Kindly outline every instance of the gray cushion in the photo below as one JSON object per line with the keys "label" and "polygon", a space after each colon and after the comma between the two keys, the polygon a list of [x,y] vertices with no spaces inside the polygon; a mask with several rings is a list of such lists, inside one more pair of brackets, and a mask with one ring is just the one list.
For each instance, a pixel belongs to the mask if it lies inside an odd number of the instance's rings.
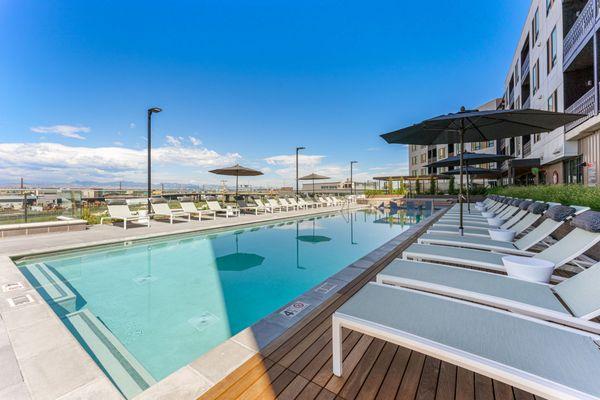
{"label": "gray cushion", "polygon": [[572,207],[561,205],[555,205],[557,206],[550,207],[546,213],[545,216],[554,220],[558,222],[563,221],[567,218],[575,214],[576,210]]}
{"label": "gray cushion", "polygon": [[151,201],[153,204],[157,204],[168,203],[166,202],[168,201],[163,198],[155,198],[151,199]]}
{"label": "gray cushion", "polygon": [[530,205],[534,203],[533,201],[525,200],[526,201],[521,201],[518,206],[519,208],[523,210],[527,210]]}
{"label": "gray cushion", "polygon": [[600,212],[588,210],[579,215],[572,220],[571,224],[576,227],[587,231],[594,232],[600,232]]}
{"label": "gray cushion", "polygon": [[532,202],[527,209],[528,212],[535,214],[541,214],[545,212],[548,208],[548,204],[539,202]]}
{"label": "gray cushion", "polygon": [[521,201],[520,199],[513,199],[510,204],[513,206],[520,206],[518,205],[522,202]]}
{"label": "gray cushion", "polygon": [[189,202],[193,202],[193,198],[191,197],[182,197],[178,200],[181,202],[185,202],[187,203]]}
{"label": "gray cushion", "polygon": [[127,204],[126,200],[122,199],[107,199],[106,201],[108,205],[127,205]]}

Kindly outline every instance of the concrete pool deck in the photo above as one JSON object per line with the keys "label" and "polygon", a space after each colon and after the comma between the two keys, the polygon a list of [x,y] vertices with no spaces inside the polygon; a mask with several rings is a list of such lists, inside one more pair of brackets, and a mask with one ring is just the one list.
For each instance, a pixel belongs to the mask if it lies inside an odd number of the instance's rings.
{"label": "concrete pool deck", "polygon": [[[226,228],[341,211],[339,206],[319,209],[256,215],[243,215],[239,217],[177,223],[153,222],[151,227],[136,226],[126,230],[116,226],[93,226],[86,231],[36,235],[31,237],[14,237],[0,240],[0,361],[3,372],[0,376],[0,398],[31,399],[124,398],[47,304],[16,267],[12,259],[47,253],[163,236]],[[361,276],[374,265],[389,257],[399,245],[420,232],[444,211],[438,212],[394,238],[289,303],[144,391],[134,398],[195,398],[203,393],[290,328],[340,295],[346,285]],[[302,311],[291,316],[281,312],[293,304],[303,304]],[[351,211],[365,206],[350,206]]]}

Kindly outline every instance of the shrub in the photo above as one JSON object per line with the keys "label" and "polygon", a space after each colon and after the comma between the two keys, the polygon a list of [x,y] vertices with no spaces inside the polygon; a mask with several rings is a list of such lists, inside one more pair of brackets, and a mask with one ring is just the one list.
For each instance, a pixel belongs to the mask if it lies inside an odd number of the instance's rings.
{"label": "shrub", "polygon": [[600,187],[591,187],[574,184],[567,185],[550,185],[528,186],[511,186],[491,188],[488,193],[512,197],[533,199],[534,200],[548,202],[558,202],[567,205],[577,205],[590,207],[591,209],[600,210]]}
{"label": "shrub", "polygon": [[420,181],[418,178],[416,181],[415,188],[416,194],[421,194],[421,186]]}
{"label": "shrub", "polygon": [[449,181],[448,190],[448,194],[451,195],[456,195],[455,181],[455,177],[453,176],[451,176]]}
{"label": "shrub", "polygon": [[432,176],[430,179],[430,183],[429,194],[434,195],[436,194],[436,181]]}

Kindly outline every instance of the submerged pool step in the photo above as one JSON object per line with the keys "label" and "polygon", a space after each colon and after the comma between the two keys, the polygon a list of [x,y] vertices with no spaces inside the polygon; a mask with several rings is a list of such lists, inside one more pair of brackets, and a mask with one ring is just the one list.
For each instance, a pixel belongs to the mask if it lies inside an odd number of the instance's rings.
{"label": "submerged pool step", "polygon": [[87,309],[83,309],[65,316],[67,325],[83,344],[87,351],[96,361],[127,399],[132,398],[157,382],[150,374],[127,350],[103,323]]}
{"label": "submerged pool step", "polygon": [[56,311],[60,316],[76,311],[76,304],[77,296],[45,263],[37,263],[27,266],[26,271],[28,271],[33,278],[33,282],[36,288],[41,295]]}

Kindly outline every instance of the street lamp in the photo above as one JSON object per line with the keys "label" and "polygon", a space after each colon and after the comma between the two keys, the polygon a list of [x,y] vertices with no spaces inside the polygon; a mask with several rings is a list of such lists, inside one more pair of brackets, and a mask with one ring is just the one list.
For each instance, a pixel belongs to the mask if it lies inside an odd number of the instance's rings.
{"label": "street lamp", "polygon": [[296,193],[297,197],[299,195],[298,170],[299,170],[298,165],[298,154],[300,150],[303,150],[307,148],[303,147],[296,147]]}
{"label": "street lamp", "polygon": [[153,113],[158,113],[163,110],[157,107],[154,107],[147,110],[147,185],[148,195],[147,206],[148,214],[152,213],[151,212],[151,202],[150,200],[152,196],[151,185],[151,117]]}
{"label": "street lamp", "polygon": [[350,164],[350,177],[351,195],[355,194],[354,193],[353,180],[353,164],[355,164],[358,162],[356,161],[351,161]]}

